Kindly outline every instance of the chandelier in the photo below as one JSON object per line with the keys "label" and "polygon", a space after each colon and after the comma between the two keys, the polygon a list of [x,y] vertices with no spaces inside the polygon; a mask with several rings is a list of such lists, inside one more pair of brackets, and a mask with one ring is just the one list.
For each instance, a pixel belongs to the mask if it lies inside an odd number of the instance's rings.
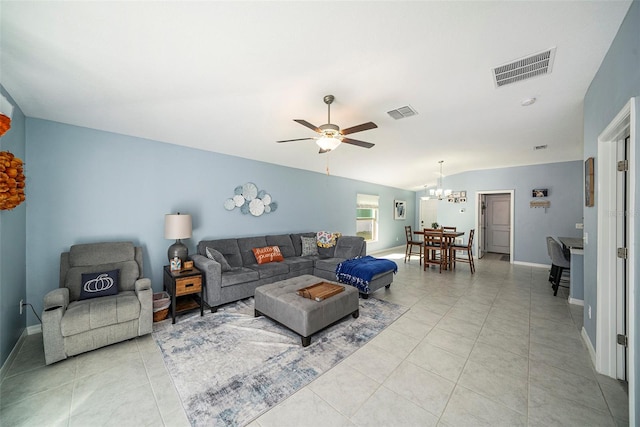
{"label": "chandelier", "polygon": [[452,193],[452,189],[443,189],[443,174],[442,169],[444,160],[440,160],[439,163],[440,167],[440,171],[436,189],[430,189],[430,196],[436,196],[438,200],[442,200],[443,196],[448,197]]}

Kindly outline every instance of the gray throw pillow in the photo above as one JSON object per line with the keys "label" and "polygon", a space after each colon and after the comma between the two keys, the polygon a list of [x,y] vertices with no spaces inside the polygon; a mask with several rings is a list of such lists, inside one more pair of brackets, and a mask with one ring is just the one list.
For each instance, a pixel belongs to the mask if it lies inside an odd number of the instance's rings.
{"label": "gray throw pillow", "polygon": [[215,249],[208,247],[206,247],[206,254],[208,258],[214,260],[219,263],[221,264],[221,270],[222,272],[231,271],[232,269],[230,265],[225,258],[224,255]]}
{"label": "gray throw pillow", "polygon": [[301,236],[302,250],[302,256],[314,255],[318,255],[318,249],[316,237],[307,237]]}

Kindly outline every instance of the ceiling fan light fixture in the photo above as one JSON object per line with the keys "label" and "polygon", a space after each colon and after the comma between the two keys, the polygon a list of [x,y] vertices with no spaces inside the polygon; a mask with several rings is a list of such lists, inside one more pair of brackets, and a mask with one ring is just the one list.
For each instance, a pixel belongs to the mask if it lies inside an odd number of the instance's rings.
{"label": "ceiling fan light fixture", "polygon": [[318,139],[317,138],[316,143],[321,149],[325,151],[329,151],[333,150],[339,146],[342,142],[342,140],[341,139],[329,136],[324,135]]}

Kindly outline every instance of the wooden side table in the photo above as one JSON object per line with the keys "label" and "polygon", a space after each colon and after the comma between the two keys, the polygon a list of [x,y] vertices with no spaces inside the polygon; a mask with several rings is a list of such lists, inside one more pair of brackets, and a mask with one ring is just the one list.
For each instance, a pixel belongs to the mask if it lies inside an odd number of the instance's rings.
{"label": "wooden side table", "polygon": [[[164,268],[163,282],[165,290],[171,295],[171,309],[172,323],[175,324],[175,314],[191,310],[199,307],[201,316],[203,316],[204,308],[203,295],[202,272],[195,268],[188,270],[172,272],[167,264]],[[199,299],[195,302],[193,296],[198,293]]]}

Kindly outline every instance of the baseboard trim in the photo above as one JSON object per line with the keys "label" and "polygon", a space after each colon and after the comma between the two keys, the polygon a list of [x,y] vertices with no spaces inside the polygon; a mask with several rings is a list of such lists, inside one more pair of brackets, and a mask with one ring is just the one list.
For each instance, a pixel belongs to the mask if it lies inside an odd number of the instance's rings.
{"label": "baseboard trim", "polygon": [[368,255],[373,255],[371,256],[378,254],[393,251],[399,251],[404,254],[405,252],[406,246],[404,245],[400,245],[402,246],[399,246],[383,249],[373,251],[368,253]]}
{"label": "baseboard trim", "polygon": [[590,355],[593,367],[595,368],[596,364],[596,353],[594,348],[584,327],[581,330],[581,335],[585,344],[586,345]]}
{"label": "baseboard trim", "polygon": [[570,297],[568,299],[568,303],[571,304],[575,305],[584,306],[584,300],[577,299]]}
{"label": "baseboard trim", "polygon": [[38,325],[34,325],[27,327],[27,335],[34,335],[40,333],[42,333],[42,325],[40,324],[36,324]]}
{"label": "baseboard trim", "polygon": [[521,261],[513,261],[513,264],[519,265],[532,267],[549,269],[551,266],[549,265],[534,263],[525,262]]}
{"label": "baseboard trim", "polygon": [[0,382],[2,382],[9,368],[16,357],[25,339],[28,334],[27,329],[23,329],[23,331],[13,348],[9,355],[0,369]]}

